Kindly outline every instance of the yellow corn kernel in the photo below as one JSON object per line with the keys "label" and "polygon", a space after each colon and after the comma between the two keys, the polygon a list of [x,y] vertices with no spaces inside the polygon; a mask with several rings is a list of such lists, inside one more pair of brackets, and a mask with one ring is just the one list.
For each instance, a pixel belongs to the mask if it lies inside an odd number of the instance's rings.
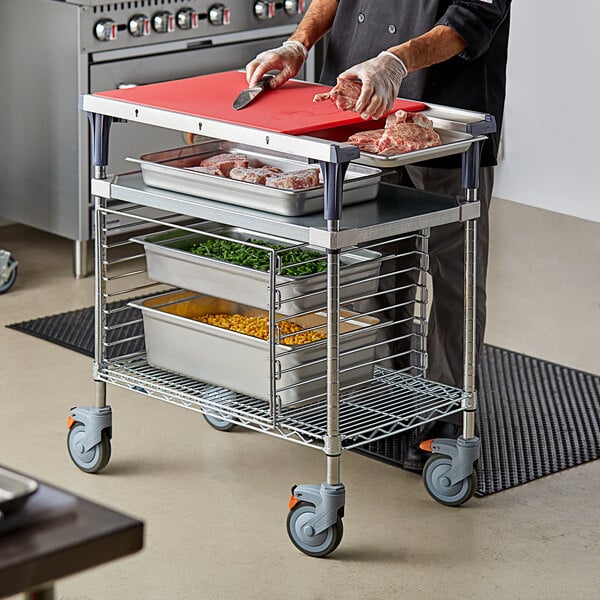
{"label": "yellow corn kernel", "polygon": [[[238,314],[229,315],[220,313],[221,314],[207,314],[196,317],[197,321],[248,335],[265,340],[269,340],[269,332],[268,317],[245,316]],[[326,334],[314,331],[304,332],[299,325],[291,321],[280,321],[279,326],[283,344],[288,345],[299,345],[321,340],[326,338]]]}

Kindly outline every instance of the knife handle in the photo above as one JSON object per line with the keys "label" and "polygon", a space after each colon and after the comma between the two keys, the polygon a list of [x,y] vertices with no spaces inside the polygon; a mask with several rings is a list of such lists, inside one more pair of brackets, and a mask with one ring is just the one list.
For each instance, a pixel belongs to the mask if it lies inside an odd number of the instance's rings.
{"label": "knife handle", "polygon": [[269,83],[273,78],[276,75],[272,73],[267,73],[260,79],[258,81],[254,87],[260,87],[264,90],[269,87]]}

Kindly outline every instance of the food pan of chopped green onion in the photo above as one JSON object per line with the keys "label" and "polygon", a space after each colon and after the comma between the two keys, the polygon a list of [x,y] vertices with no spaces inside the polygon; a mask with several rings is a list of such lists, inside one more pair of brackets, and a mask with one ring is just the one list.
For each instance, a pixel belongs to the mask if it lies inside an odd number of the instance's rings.
{"label": "food pan of chopped green onion", "polygon": [[[325,252],[293,241],[261,235],[241,228],[209,223],[198,226],[198,234],[182,231],[178,238],[171,231],[131,239],[144,245],[148,274],[152,280],[168,284],[261,308],[268,309],[273,301],[276,311],[288,315],[325,308],[327,300],[327,261]],[[377,289],[381,254],[368,249],[352,248],[341,252],[340,287],[340,302],[349,302],[355,298],[375,293]],[[272,257],[276,267],[275,284],[276,290],[270,290]]]}

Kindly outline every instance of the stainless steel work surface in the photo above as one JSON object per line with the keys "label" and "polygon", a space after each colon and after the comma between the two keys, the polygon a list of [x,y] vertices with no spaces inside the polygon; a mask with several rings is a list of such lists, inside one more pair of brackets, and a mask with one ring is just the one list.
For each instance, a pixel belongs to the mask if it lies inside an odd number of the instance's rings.
{"label": "stainless steel work surface", "polygon": [[[358,159],[360,155],[358,148],[344,141],[335,141],[314,137],[313,131],[306,135],[293,135],[271,131],[265,129],[204,116],[170,108],[158,108],[156,103],[148,105],[127,100],[124,96],[119,98],[88,94],[80,97],[80,109],[90,113],[96,113],[133,122],[139,122],[166,128],[198,133],[211,138],[220,139],[254,146],[258,148],[288,153],[301,157],[332,162],[345,162]],[[482,136],[476,138],[467,132],[463,137],[464,144],[458,149],[452,143],[442,145],[438,151],[448,155],[466,150],[472,142],[486,138]],[[425,159],[422,155],[416,155],[418,151],[409,153],[402,157],[403,164],[419,162]],[[455,123],[449,121],[446,128],[443,118],[434,123],[439,128],[457,131]],[[468,120],[473,112],[456,110],[454,117]],[[178,82],[166,82],[166,85],[171,85]],[[119,93],[111,92],[114,97]],[[190,78],[192,85],[195,78]],[[178,92],[183,94],[184,88]],[[320,132],[327,131],[324,127]]]}
{"label": "stainless steel work surface", "polygon": [[[384,183],[380,184],[378,196],[374,201],[347,207],[342,211],[341,232],[335,235],[329,234],[322,214],[317,213],[299,217],[276,215],[201,198],[146,186],[139,172],[120,176],[109,187],[104,182],[96,180],[92,182],[92,191],[96,195],[226,224],[245,228],[302,242],[309,242],[327,248],[339,248],[454,222],[461,221],[461,210],[458,200],[452,196],[430,193]],[[471,209],[477,209],[478,203],[470,203]]]}

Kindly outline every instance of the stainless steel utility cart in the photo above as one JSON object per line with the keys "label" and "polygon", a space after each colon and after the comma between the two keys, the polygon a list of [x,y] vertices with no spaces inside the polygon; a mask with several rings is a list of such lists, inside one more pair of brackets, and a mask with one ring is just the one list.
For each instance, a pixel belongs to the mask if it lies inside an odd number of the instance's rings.
{"label": "stainless steel utility cart", "polygon": [[[345,176],[350,165],[374,162],[351,145],[305,135],[289,135],[119,99],[86,94],[79,105],[90,117],[94,142],[92,191],[96,202],[95,229],[96,335],[94,371],[97,392],[95,406],[73,408],[70,413],[68,443],[71,458],[83,471],[98,472],[109,462],[112,411],[106,400],[106,383],[118,385],[202,413],[215,428],[226,429],[239,425],[323,450],[326,458],[325,482],[293,486],[286,529],[294,545],[306,554],[325,557],[340,544],[346,491],[339,475],[342,452],[460,411],[464,413],[464,433],[458,440],[436,439],[423,477],[428,492],[441,503],[458,506],[470,498],[476,487],[475,463],[481,446],[475,434],[475,243],[479,204],[477,200],[479,146],[495,125],[491,116],[432,105],[427,112],[449,140],[436,154],[462,153],[466,201],[379,182],[374,198],[344,205]],[[322,207],[305,215],[280,214],[203,196],[201,190],[175,191],[167,183],[150,186],[140,171],[112,177],[106,173],[109,128],[114,122],[129,121],[178,130],[318,164],[323,178]],[[427,380],[427,298],[428,238],[430,228],[453,222],[465,222],[465,377],[463,390]],[[242,248],[262,251],[267,260],[266,272],[193,253],[190,244],[205,241],[235,243]],[[237,313],[262,317],[271,335],[265,340],[211,326],[198,318],[211,313]],[[314,253],[296,262],[321,263],[321,273],[299,275],[283,263],[290,249]],[[286,320],[298,323],[316,338],[306,343],[291,342],[283,328]],[[385,310],[364,309],[370,297],[391,292],[398,299]],[[400,156],[385,168],[431,158],[425,150]],[[382,265],[391,260],[405,262],[406,266],[390,274]],[[145,332],[133,335],[130,328],[143,320]],[[130,350],[136,340],[146,347]],[[237,373],[248,362],[248,373]],[[236,369],[227,368],[236,359]]]}

